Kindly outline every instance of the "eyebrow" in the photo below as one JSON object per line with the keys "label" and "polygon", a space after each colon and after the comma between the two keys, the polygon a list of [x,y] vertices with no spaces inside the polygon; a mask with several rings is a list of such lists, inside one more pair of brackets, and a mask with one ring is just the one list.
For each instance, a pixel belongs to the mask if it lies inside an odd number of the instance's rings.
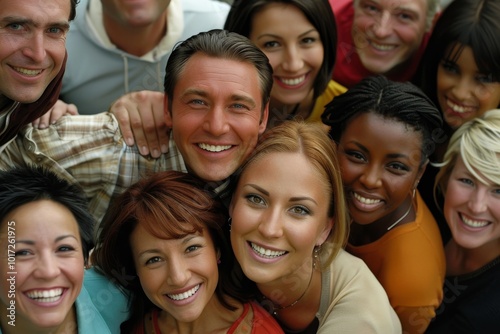
{"label": "eyebrow", "polygon": [[[72,238],[76,240],[78,239],[73,235],[62,235],[54,239],[54,242],[58,242],[64,239],[68,238]],[[34,240],[16,240],[16,244],[20,243],[30,245],[35,245],[36,243],[36,241]]]}
{"label": "eyebrow", "polygon": [[[252,109],[256,107],[256,103],[254,99],[240,94],[232,94],[230,97],[231,101],[240,101],[245,102],[251,105]],[[209,98],[209,94],[206,91],[194,88],[189,88],[191,89],[188,89],[183,93],[181,97],[184,97],[190,95],[197,95],[205,98]]]}
{"label": "eyebrow", "polygon": [[[409,156],[405,154],[397,153],[391,153],[387,155],[387,157],[392,159],[399,158],[409,158]],[[369,152],[369,150],[363,145],[358,142],[353,141],[350,143],[352,143],[357,146],[362,150],[366,152]]]}
{"label": "eyebrow", "polygon": [[[304,201],[304,200],[314,202],[317,206],[317,202],[312,198],[307,196],[301,196],[299,197],[291,197],[289,201],[292,202]],[[259,186],[255,184],[246,184],[246,186],[249,186],[253,188],[267,196],[269,196],[270,193]]]}
{"label": "eyebrow", "polygon": [[[181,244],[185,245],[193,239],[199,237],[203,237],[203,234],[201,233],[199,234],[189,234],[182,238],[182,240]],[[161,250],[156,248],[152,249],[148,249],[143,251],[138,254],[138,257],[149,254],[156,254],[161,253]],[[177,240],[176,238],[172,238],[170,239],[164,239],[167,240]]]}
{"label": "eyebrow", "polygon": [[[261,35],[256,39],[259,39],[265,37],[270,37],[279,39],[283,38],[281,36],[269,33],[266,33]],[[309,34],[313,32],[317,32],[319,35],[319,33],[316,28],[313,28],[299,35],[299,37],[302,37]]]}

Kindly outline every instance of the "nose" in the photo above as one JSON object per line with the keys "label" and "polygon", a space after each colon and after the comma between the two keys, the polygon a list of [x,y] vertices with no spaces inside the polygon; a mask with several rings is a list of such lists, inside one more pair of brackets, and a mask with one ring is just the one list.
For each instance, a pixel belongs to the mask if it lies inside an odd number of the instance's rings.
{"label": "nose", "polygon": [[46,254],[41,254],[36,264],[36,268],[34,272],[34,276],[41,279],[49,279],[57,277],[60,273],[60,267],[57,259],[55,254],[50,253],[44,253]]}
{"label": "nose", "polygon": [[374,34],[377,38],[384,38],[390,35],[392,31],[392,25],[391,14],[387,11],[383,11],[378,21],[374,24],[372,29]]}
{"label": "nose", "polygon": [[230,127],[228,120],[228,116],[226,113],[225,108],[218,106],[213,106],[208,112],[205,117],[203,125],[203,129],[207,132],[216,137],[218,137],[228,132]]}
{"label": "nose", "polygon": [[278,209],[270,210],[268,213],[261,216],[261,220],[258,227],[259,232],[265,237],[270,239],[277,238],[283,236],[283,217]]}
{"label": "nose", "polygon": [[184,259],[180,256],[176,256],[169,259],[167,267],[167,282],[170,286],[181,287],[186,285],[190,278],[190,271]]}
{"label": "nose", "polygon": [[476,188],[471,195],[469,200],[468,203],[468,207],[471,211],[473,213],[481,213],[486,211],[487,207],[487,190],[485,189],[480,188]]}
{"label": "nose", "polygon": [[283,58],[282,68],[286,71],[291,72],[296,72],[302,69],[304,65],[304,62],[301,55],[300,51],[297,47],[293,46],[288,46],[290,47],[287,47],[284,53]]}
{"label": "nose", "polygon": [[470,80],[464,77],[461,77],[456,83],[453,87],[452,91],[455,97],[460,100],[465,100],[471,97],[474,85],[474,83],[469,81]]}
{"label": "nose", "polygon": [[380,187],[382,184],[382,182],[379,168],[375,167],[377,166],[368,165],[367,169],[363,172],[359,179],[361,183],[365,188],[370,189],[374,189]]}
{"label": "nose", "polygon": [[43,32],[35,31],[26,41],[27,45],[22,49],[23,55],[31,59],[36,63],[40,63],[44,60],[46,56],[45,41],[45,37]]}

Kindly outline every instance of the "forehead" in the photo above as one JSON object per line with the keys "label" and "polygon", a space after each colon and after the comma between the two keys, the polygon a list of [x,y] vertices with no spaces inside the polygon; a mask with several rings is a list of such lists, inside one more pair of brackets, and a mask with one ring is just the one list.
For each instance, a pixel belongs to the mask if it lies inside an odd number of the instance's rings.
{"label": "forehead", "polygon": [[428,7],[428,0],[358,0],[355,2],[359,5],[360,4],[367,4],[369,3],[374,4],[384,9],[389,10],[409,10],[425,15],[427,11]]}
{"label": "forehead", "polygon": [[71,0],[0,0],[0,20],[4,20],[5,18],[12,17],[28,19],[38,24],[44,24],[47,22],[65,22],[69,20],[71,9]]}
{"label": "forehead", "polygon": [[193,92],[201,93],[209,98],[213,98],[220,96],[239,99],[241,98],[254,100],[253,101],[260,106],[262,98],[261,87],[259,80],[258,72],[254,65],[248,62],[223,58],[212,57],[202,53],[196,53],[186,63],[180,74],[176,85],[174,89],[174,95],[184,95]]}
{"label": "forehead", "polygon": [[421,150],[423,138],[421,132],[417,131],[409,125],[399,120],[392,118],[387,118],[369,111],[368,113],[363,113],[354,117],[347,123],[345,131],[342,134],[340,141],[345,144],[351,142],[358,143],[371,152],[376,152],[380,153],[385,152],[390,152],[390,154],[399,153],[412,157],[418,157],[418,162],[421,156]]}
{"label": "forehead", "polygon": [[[252,18],[252,30],[250,33],[251,36],[257,29],[259,33],[264,33],[268,31],[277,32],[284,34],[289,34],[293,32],[305,33],[300,29],[304,29],[304,25],[308,29],[316,29],[313,25],[299,8],[291,4],[283,3],[272,3],[262,7],[262,8],[255,12]],[[290,26],[290,22],[294,22],[294,24]]]}

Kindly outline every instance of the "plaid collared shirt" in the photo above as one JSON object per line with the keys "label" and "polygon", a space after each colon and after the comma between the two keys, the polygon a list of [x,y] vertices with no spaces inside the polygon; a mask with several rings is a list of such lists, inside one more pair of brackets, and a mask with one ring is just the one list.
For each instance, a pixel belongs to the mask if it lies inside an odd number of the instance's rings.
{"label": "plaid collared shirt", "polygon": [[85,192],[90,202],[90,210],[99,224],[103,217],[112,198],[143,177],[153,172],[172,170],[187,172],[183,159],[171,137],[169,143],[169,152],[157,159],[141,156],[136,147],[128,147],[125,143],[121,134],[117,120],[112,114],[105,112],[97,115],[69,116],[62,117],[56,124],[47,129],[39,130],[29,125],[0,153],[0,169],[5,169],[18,165],[40,165],[46,167],[68,181],[79,184]]}

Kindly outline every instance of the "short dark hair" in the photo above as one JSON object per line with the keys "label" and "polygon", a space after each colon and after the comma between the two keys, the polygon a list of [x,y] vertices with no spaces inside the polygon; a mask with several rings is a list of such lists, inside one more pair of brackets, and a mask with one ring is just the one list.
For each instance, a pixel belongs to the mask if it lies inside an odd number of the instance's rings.
{"label": "short dark hair", "polygon": [[314,83],[314,99],[321,95],[324,91],[332,78],[332,74],[336,58],[337,32],[334,14],[329,4],[328,0],[256,0],[252,1],[244,0],[235,0],[225,22],[224,29],[238,33],[247,37],[250,36],[253,15],[271,3],[280,3],[289,4],[294,6],[301,10],[306,17],[319,33],[324,51],[324,57],[323,62]]}
{"label": "short dark hair", "polygon": [[74,20],[76,16],[76,7],[80,0],[70,0],[71,2],[71,8],[69,20],[70,21]]}
{"label": "short dark hair", "polygon": [[[485,74],[491,74],[493,81],[500,81],[500,2],[496,0],[454,0],[442,12],[434,28],[422,59],[415,82],[431,99],[437,106],[437,73],[440,62],[448,60],[454,62],[461,54],[463,47],[467,46],[471,48],[479,70]],[[456,50],[454,46],[460,46]]]}
{"label": "short dark hair", "polygon": [[175,47],[168,60],[166,67],[166,74],[164,83],[165,93],[167,96],[169,109],[171,110],[174,89],[183,70],[187,62],[195,54],[200,53],[210,57],[234,60],[239,61],[253,65],[258,73],[260,84],[260,89],[262,96],[262,109],[266,106],[269,100],[273,82],[272,74],[273,72],[266,55],[247,38],[236,33],[218,29],[214,29],[207,32],[202,32],[196,35],[192,36]]}
{"label": "short dark hair", "polygon": [[0,222],[6,217],[8,213],[21,206],[29,203],[41,200],[49,200],[60,204],[67,208],[73,215],[78,225],[80,235],[83,254],[85,263],[87,263],[90,251],[93,247],[93,233],[95,221],[88,208],[88,202],[83,191],[80,187],[61,178],[54,173],[45,168],[38,166],[29,166],[27,167],[17,167],[4,171],[0,171]]}
{"label": "short dark hair", "polygon": [[336,97],[325,106],[325,110],[321,120],[330,127],[330,135],[334,141],[338,143],[347,126],[348,122],[354,117],[364,113],[372,113],[403,123],[422,134],[422,152],[421,163],[422,165],[433,152],[437,144],[434,131],[442,129],[443,120],[440,112],[426,95],[416,86],[408,82],[394,82],[381,75],[367,77],[344,93]]}

